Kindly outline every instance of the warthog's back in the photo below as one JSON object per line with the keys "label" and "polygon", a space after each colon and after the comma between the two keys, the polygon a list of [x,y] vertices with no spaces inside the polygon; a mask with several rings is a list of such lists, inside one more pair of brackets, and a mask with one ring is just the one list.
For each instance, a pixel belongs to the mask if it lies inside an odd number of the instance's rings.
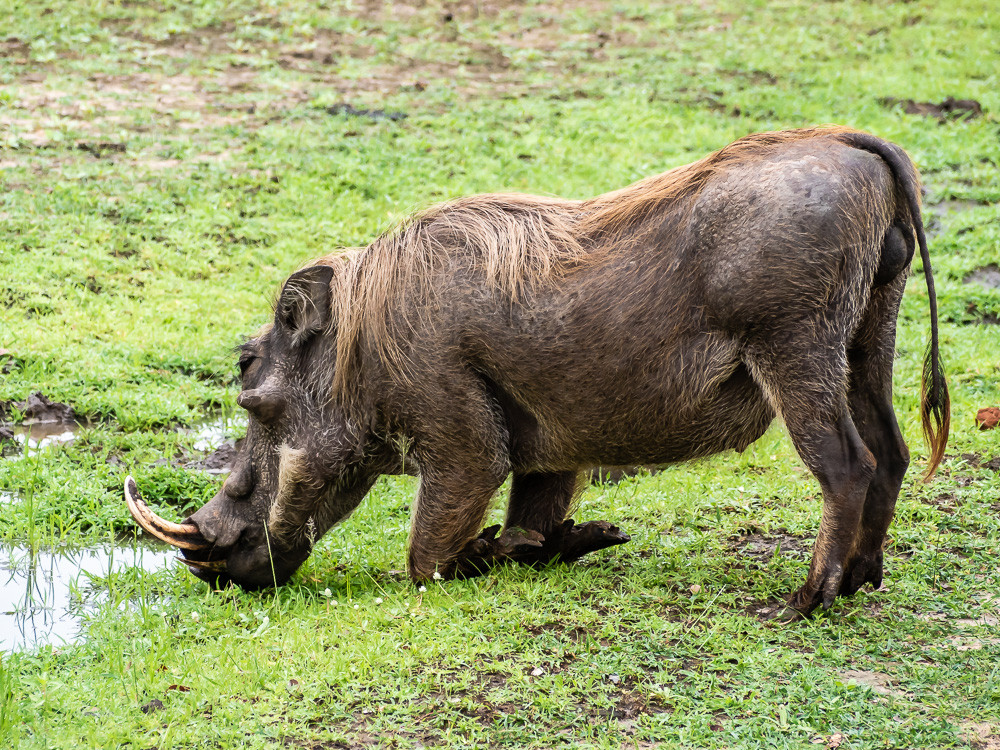
{"label": "warthog's back", "polygon": [[741,354],[753,336],[767,336],[771,320],[809,316],[848,297],[855,300],[840,323],[852,331],[866,302],[881,243],[894,208],[891,175],[879,158],[828,139],[794,143],[760,160],[735,164],[714,173],[694,194],[677,196],[630,239],[611,248],[597,247],[598,261],[584,264],[552,284],[543,284],[513,307],[481,293],[468,295],[474,273],[454,286],[453,327],[435,331],[435,349],[460,341],[460,355],[486,376],[507,407],[523,412],[515,422],[526,429],[518,441],[524,463],[544,466],[564,459],[568,451],[578,461],[668,462],[745,446],[761,435],[774,413],[742,364]]}

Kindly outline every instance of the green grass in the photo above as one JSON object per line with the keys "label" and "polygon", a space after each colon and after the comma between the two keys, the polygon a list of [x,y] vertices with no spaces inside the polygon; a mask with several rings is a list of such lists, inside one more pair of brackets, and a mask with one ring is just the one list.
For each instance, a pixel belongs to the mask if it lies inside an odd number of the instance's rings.
{"label": "green grass", "polygon": [[[400,4],[257,2],[12,2],[0,4],[0,330],[0,402],[42,392],[91,420],[74,442],[0,461],[0,491],[16,495],[0,517],[0,539],[20,545],[96,544],[133,527],[120,501],[121,481],[131,471],[150,498],[176,516],[212,496],[219,479],[183,467],[202,455],[186,428],[220,414],[239,432],[233,347],[266,321],[279,281],[311,257],[366,242],[420,206],[458,195],[503,189],[583,198],[699,157],[750,131],[834,122],[863,128],[905,146],[923,173],[955,421],[948,459],[935,482],[923,486],[917,405],[919,364],[928,333],[926,291],[919,275],[912,280],[900,316],[895,403],[915,457],[889,535],[886,589],[838,601],[830,612],[793,627],[768,624],[761,614],[802,582],[821,510],[818,489],[777,427],[747,451],[586,492],[577,517],[612,519],[634,535],[631,544],[571,566],[502,570],[479,580],[414,588],[401,577],[413,481],[381,480],[357,514],[329,534],[290,584],[273,593],[210,592],[182,570],[115,575],[98,584],[108,592],[78,644],[0,655],[0,745],[22,747],[803,747],[898,748],[985,747],[1000,740],[1000,643],[997,639],[1000,472],[979,466],[1000,454],[995,433],[975,430],[975,410],[1000,403],[1000,328],[979,321],[1000,315],[1000,290],[963,283],[968,274],[1000,258],[998,19],[989,2],[523,3]],[[939,102],[947,96],[978,99],[985,116],[941,122],[882,105],[883,97]],[[326,108],[339,103],[408,114],[400,121],[329,114]]]}

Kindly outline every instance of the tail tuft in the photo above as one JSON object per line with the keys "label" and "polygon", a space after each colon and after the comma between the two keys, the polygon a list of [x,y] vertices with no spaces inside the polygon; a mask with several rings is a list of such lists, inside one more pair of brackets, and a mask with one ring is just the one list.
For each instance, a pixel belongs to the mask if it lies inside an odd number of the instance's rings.
{"label": "tail tuft", "polygon": [[937,342],[935,341],[928,348],[923,365],[921,396],[921,413],[923,434],[930,453],[927,468],[923,478],[923,482],[929,482],[933,477],[944,456],[950,428],[950,399],[943,368],[937,349]]}

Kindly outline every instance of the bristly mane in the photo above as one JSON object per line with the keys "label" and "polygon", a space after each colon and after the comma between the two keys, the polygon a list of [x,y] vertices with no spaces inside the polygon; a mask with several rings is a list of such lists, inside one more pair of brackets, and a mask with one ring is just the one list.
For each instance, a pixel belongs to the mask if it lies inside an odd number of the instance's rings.
{"label": "bristly mane", "polygon": [[317,261],[337,270],[332,289],[337,340],[335,372],[329,397],[347,401],[360,343],[374,348],[397,377],[406,377],[406,366],[395,340],[391,311],[413,295],[425,299],[437,292],[429,283],[436,273],[459,257],[499,292],[517,300],[525,291],[601,257],[624,237],[633,237],[672,201],[693,198],[714,174],[736,163],[762,158],[776,147],[799,140],[857,132],[841,126],[824,127],[748,135],[699,160],[608,193],[582,201],[517,194],[487,194],[461,198],[432,207],[403,222],[401,226],[381,236],[365,248],[333,254]]}

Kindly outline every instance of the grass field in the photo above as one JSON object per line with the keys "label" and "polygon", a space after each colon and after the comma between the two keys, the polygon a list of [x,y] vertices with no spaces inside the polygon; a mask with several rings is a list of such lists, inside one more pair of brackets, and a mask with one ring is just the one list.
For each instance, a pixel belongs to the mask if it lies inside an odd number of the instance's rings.
{"label": "grass field", "polygon": [[[179,567],[121,570],[85,583],[97,597],[78,640],[0,653],[0,746],[25,748],[420,747],[1000,748],[1000,430],[977,430],[976,409],[1000,405],[1000,19],[992,2],[598,2],[380,2],[0,0],[0,399],[12,424],[22,417],[13,405],[36,391],[72,407],[85,422],[72,439],[12,450],[0,463],[0,535],[5,551],[110,546],[135,529],[119,497],[127,472],[164,513],[179,517],[213,495],[221,478],[191,467],[212,451],[203,435],[240,435],[234,346],[266,320],[279,282],[311,257],[371,240],[415,209],[449,197],[499,189],[585,198],[699,157],[748,132],[835,122],[868,130],[904,146],[921,170],[955,420],[947,460],[934,481],[923,485],[918,413],[919,363],[928,334],[927,294],[920,274],[911,279],[900,316],[895,405],[914,456],[890,533],[884,589],[860,593],[800,625],[774,625],[765,614],[803,581],[820,515],[819,490],[778,426],[745,451],[586,491],[576,517],[612,519],[634,536],[631,543],[570,566],[504,569],[477,580],[413,587],[401,575],[413,479],[381,479],[358,513],[328,534],[292,582],[274,593],[212,592]],[[947,98],[976,101],[981,109],[907,114],[907,101],[942,104]]]}

